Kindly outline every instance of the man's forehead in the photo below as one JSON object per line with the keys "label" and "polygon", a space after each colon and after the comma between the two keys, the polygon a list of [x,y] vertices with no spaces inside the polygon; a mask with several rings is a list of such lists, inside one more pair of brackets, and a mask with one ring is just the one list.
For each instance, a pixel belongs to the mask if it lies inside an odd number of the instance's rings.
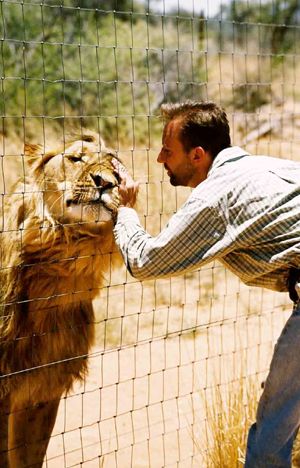
{"label": "man's forehead", "polygon": [[166,143],[171,139],[175,138],[178,134],[178,130],[180,127],[180,119],[174,119],[172,120],[166,124],[163,130],[163,142]]}

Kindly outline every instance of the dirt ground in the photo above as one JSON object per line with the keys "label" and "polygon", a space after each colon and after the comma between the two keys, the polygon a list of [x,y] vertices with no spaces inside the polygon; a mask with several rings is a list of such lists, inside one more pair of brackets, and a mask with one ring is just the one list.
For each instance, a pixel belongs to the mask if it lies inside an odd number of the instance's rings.
{"label": "dirt ground", "polygon": [[[206,406],[213,388],[218,384],[225,385],[244,376],[252,375],[259,381],[263,381],[272,353],[273,345],[290,311],[290,304],[285,295],[244,287],[234,278],[226,275],[227,294],[213,295],[210,305],[193,301],[192,294],[182,307],[166,307],[169,313],[165,313],[163,304],[158,309],[161,313],[158,324],[151,312],[148,322],[139,323],[140,339],[133,343],[127,342],[120,347],[116,336],[106,341],[106,351],[98,344],[91,352],[89,374],[84,385],[75,387],[73,392],[62,400],[44,466],[50,468],[73,467],[141,468],[178,467],[206,467],[206,452],[209,441]],[[183,327],[186,331],[178,334],[178,323],[188,319],[190,327]],[[101,300],[94,304],[99,313],[98,327],[101,326]],[[131,322],[127,337],[137,335]],[[168,322],[169,331],[167,335],[160,334]],[[176,285],[179,291],[184,279],[179,278]],[[197,308],[197,314],[191,319],[192,310]],[[97,339],[101,343],[101,332]],[[218,275],[223,274],[220,267]]]}

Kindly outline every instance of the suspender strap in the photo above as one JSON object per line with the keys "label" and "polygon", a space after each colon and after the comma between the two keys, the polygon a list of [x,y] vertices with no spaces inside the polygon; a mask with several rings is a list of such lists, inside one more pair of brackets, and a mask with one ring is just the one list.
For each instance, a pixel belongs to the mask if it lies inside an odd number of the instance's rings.
{"label": "suspender strap", "polygon": [[299,298],[299,297],[295,288],[296,282],[297,284],[300,280],[300,269],[299,269],[292,267],[289,272],[287,283],[289,294],[290,299],[294,302],[298,302]]}

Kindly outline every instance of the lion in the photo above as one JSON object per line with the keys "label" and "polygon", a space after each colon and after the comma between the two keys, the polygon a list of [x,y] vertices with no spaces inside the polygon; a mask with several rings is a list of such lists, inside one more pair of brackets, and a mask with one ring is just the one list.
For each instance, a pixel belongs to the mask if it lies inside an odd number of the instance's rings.
{"label": "lion", "polygon": [[106,148],[104,142],[96,133],[88,132],[57,150],[43,153],[41,145],[25,144],[24,159],[25,177],[17,182],[5,206],[2,226],[0,252],[1,256],[0,281],[1,294],[0,327],[0,463],[1,467],[19,468],[31,466],[38,467],[42,465],[57,414],[60,398],[70,390],[75,380],[82,380],[87,372],[87,357],[94,340],[94,314],[92,302],[101,287],[114,259],[116,266],[121,264],[120,256],[114,246],[113,225],[119,202],[118,184],[119,180],[112,161],[116,156],[114,152]]}

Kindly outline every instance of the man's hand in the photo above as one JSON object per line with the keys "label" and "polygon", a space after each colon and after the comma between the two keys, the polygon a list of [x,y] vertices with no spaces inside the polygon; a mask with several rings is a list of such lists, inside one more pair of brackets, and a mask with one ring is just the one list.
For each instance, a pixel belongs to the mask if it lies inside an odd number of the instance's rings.
{"label": "man's hand", "polygon": [[139,188],[139,184],[133,180],[125,167],[121,162],[114,158],[113,157],[112,163],[116,171],[119,175],[120,179],[119,191],[120,199],[120,206],[131,207],[135,205],[138,193]]}

